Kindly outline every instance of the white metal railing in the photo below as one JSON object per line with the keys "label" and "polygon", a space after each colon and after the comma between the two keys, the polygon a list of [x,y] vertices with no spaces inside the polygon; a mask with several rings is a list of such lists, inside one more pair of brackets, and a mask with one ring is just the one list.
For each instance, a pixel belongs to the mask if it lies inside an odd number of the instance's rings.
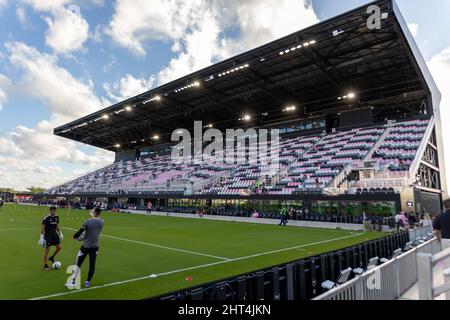
{"label": "white metal railing", "polygon": [[[418,280],[419,300],[432,300],[441,295],[446,294],[446,300],[450,300],[450,240],[442,240],[443,251],[438,253],[422,253],[418,255],[417,260],[419,276]],[[440,276],[439,272],[443,272],[443,283],[439,284],[435,284],[435,275]],[[442,270],[434,273],[433,268],[440,263]]]}
{"label": "white metal railing", "polygon": [[[399,298],[409,290],[418,280],[418,267],[416,262],[418,255],[425,253],[434,254],[441,251],[441,244],[434,238],[377,267],[370,270],[344,284],[317,297],[313,300],[394,300]],[[410,232],[410,241],[414,242],[417,238],[429,233],[430,227],[426,227]]]}
{"label": "white metal railing", "polygon": [[422,227],[409,230],[408,229],[409,234],[409,238],[411,242],[412,242],[420,238],[424,238],[425,237],[429,234],[433,232],[433,228],[432,225],[430,225],[428,226]]}

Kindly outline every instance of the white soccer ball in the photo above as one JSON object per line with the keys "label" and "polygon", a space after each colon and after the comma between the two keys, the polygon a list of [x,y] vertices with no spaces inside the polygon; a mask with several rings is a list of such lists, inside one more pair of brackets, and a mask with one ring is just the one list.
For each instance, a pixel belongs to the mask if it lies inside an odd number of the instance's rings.
{"label": "white soccer ball", "polygon": [[59,269],[62,267],[62,263],[58,261],[55,261],[52,266],[54,270],[58,270]]}

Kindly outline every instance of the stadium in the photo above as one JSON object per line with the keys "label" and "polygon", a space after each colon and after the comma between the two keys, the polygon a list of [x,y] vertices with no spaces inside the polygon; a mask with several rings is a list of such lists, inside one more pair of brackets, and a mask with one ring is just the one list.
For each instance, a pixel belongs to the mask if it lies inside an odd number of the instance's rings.
{"label": "stadium", "polygon": [[[46,205],[57,204],[63,230],[66,234],[74,233],[93,207],[100,206],[106,211],[97,275],[93,287],[68,291],[63,285],[69,275],[62,271],[37,281],[48,284],[42,287],[35,279],[41,270],[24,272],[21,267],[3,272],[0,299],[75,299],[237,300],[378,299],[399,299],[418,281],[417,268],[395,288],[390,288],[390,269],[415,265],[417,253],[437,253],[438,249],[430,227],[419,227],[400,232],[394,218],[400,211],[411,215],[435,217],[442,212],[447,193],[440,111],[441,95],[396,3],[390,0],[381,0],[369,4],[381,8],[378,27],[369,24],[368,4],[236,56],[54,129],[54,135],[116,153],[114,163],[47,190],[33,198],[33,205],[6,204],[0,217],[0,225],[12,225],[21,247],[35,238],[29,230],[37,225],[47,211]],[[206,150],[210,141],[203,134],[211,129],[216,135],[231,130],[248,132],[241,141],[221,136],[213,141],[233,146],[246,161],[241,163],[223,161],[175,162],[172,158],[184,131],[196,139],[187,149]],[[257,130],[269,133],[271,156],[278,154],[278,170],[267,170],[259,155],[248,144]],[[355,287],[367,280],[373,270],[382,270],[382,289],[359,296]],[[60,258],[64,268],[71,264],[78,243],[64,242],[65,247]],[[39,261],[39,252],[29,250],[18,265],[29,265],[31,257]],[[291,211],[287,228],[278,226],[283,208]],[[11,290],[7,290],[19,278],[29,280]],[[0,248],[8,256],[16,255],[10,248]]]}

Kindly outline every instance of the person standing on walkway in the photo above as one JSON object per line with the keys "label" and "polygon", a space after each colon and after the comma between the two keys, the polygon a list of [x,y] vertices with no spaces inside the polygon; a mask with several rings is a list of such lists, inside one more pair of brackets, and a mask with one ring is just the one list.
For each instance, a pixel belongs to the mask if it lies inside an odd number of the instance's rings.
{"label": "person standing on walkway", "polygon": [[280,210],[280,218],[281,220],[279,225],[282,226],[286,226],[287,222],[287,211],[285,207],[282,207]]}
{"label": "person standing on walkway", "polygon": [[435,235],[438,239],[440,241],[443,239],[450,240],[450,199],[448,199],[444,201],[444,213],[443,213],[436,217],[436,219],[433,224],[434,231]]}

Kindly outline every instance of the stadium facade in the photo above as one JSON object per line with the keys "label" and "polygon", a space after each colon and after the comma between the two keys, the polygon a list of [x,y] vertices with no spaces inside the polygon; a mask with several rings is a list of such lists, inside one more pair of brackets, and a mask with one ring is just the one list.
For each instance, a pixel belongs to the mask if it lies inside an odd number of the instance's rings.
{"label": "stadium facade", "polygon": [[[440,112],[441,95],[395,1],[376,1],[181,78],[55,129],[55,135],[114,152],[116,163],[46,191],[46,197],[76,198],[82,201],[105,198],[110,204],[125,201],[143,208],[150,199],[156,206],[183,211],[202,206],[218,211],[230,208],[243,211],[254,209],[275,213],[281,205],[287,205],[323,215],[352,215],[391,216],[398,210],[435,215],[440,213],[442,198],[447,194]],[[231,128],[279,129],[281,134],[279,150],[281,169],[272,175],[262,175],[259,165],[195,164],[175,164],[170,161],[170,153],[174,144],[171,140],[172,134],[181,128],[193,131],[195,121],[202,121],[205,129],[214,128],[223,132]],[[379,26],[368,21],[377,18],[378,11],[367,10],[371,6],[379,9]]]}

